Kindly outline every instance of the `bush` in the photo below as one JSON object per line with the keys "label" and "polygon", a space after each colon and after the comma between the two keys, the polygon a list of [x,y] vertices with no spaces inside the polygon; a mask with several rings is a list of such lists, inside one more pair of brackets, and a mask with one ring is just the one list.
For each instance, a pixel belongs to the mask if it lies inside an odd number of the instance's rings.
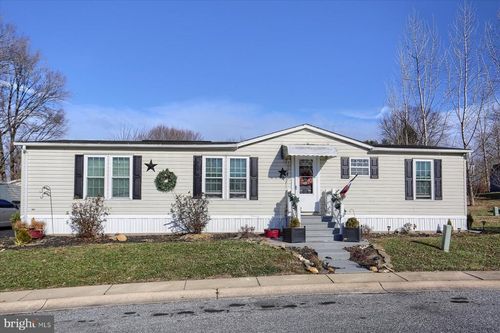
{"label": "bush", "polygon": [[449,218],[447,224],[447,225],[451,226],[451,227],[452,233],[454,229],[453,226],[452,222]]}
{"label": "bush", "polygon": [[472,226],[474,222],[474,219],[472,215],[470,214],[468,214],[467,217],[467,229],[470,230],[472,229]]}
{"label": "bush", "polygon": [[240,227],[239,237],[242,238],[251,238],[255,236],[255,227],[251,227],[247,225]]}
{"label": "bush", "polygon": [[301,225],[300,221],[297,217],[293,217],[290,222],[290,227],[293,228],[299,228]]}
{"label": "bush", "polygon": [[414,225],[411,223],[406,223],[401,227],[400,232],[402,234],[409,234],[413,229]]}
{"label": "bush", "polygon": [[363,225],[361,226],[362,230],[362,234],[364,235],[368,235],[371,234],[372,230],[373,229],[369,226],[367,225]]}
{"label": "bush", "polygon": [[28,227],[27,223],[22,222],[21,220],[17,220],[12,226],[13,230],[15,231],[23,229],[28,229]]}
{"label": "bush", "polygon": [[85,238],[96,238],[103,235],[104,228],[103,224],[106,220],[109,209],[104,205],[104,201],[102,197],[95,198],[88,198],[82,201],[73,202],[70,220],[70,228],[76,233],[78,237]]}
{"label": "bush", "polygon": [[13,226],[16,222],[21,221],[21,217],[20,212],[16,212],[11,215],[10,220],[10,221]]}
{"label": "bush", "polygon": [[15,244],[19,246],[25,245],[31,241],[31,237],[27,229],[19,229],[15,231]]}
{"label": "bush", "polygon": [[348,219],[345,225],[346,228],[358,228],[359,226],[359,221],[354,217],[352,217]]}
{"label": "bush", "polygon": [[172,220],[170,224],[175,232],[200,234],[209,222],[210,218],[208,214],[208,204],[209,202],[204,196],[200,198],[194,198],[190,194],[186,195],[175,195],[175,200],[171,207]]}
{"label": "bush", "polygon": [[38,230],[42,230],[42,232],[45,228],[45,222],[41,221],[37,221],[33,218],[32,217],[31,223],[29,227],[31,229]]}

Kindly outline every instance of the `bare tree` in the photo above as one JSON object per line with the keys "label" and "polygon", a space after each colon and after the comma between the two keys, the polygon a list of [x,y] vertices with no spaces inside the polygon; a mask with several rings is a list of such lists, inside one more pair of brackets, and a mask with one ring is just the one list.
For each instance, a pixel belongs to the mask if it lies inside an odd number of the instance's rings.
{"label": "bare tree", "polygon": [[0,132],[2,164],[0,177],[4,179],[9,178],[13,179],[19,176],[19,155],[13,143],[17,140],[35,140],[55,138],[64,134],[66,127],[66,121],[65,114],[61,107],[61,103],[67,96],[64,77],[59,73],[42,66],[39,52],[31,52],[28,39],[16,35],[13,28],[0,23],[0,31],[6,34],[6,43],[0,43],[1,68],[0,77]]}
{"label": "bare tree", "polygon": [[181,129],[160,124],[155,126],[150,129],[136,129],[125,127],[121,129],[119,133],[115,137],[115,139],[124,140],[131,140],[135,141],[146,140],[169,141],[194,141],[203,140],[202,135],[198,132],[193,131],[188,129]]}
{"label": "bare tree", "polygon": [[[465,149],[471,148],[472,142],[476,136],[485,107],[492,96],[491,86],[488,82],[488,77],[481,52],[480,40],[477,35],[477,26],[474,12],[470,4],[464,3],[459,9],[450,36],[450,50],[448,58],[448,97],[458,123],[461,146]],[[470,155],[467,160],[467,186],[470,205],[474,205],[473,174]]]}
{"label": "bare tree", "polygon": [[447,133],[446,126],[448,118],[446,113],[439,111],[442,105],[442,99],[439,94],[441,79],[442,56],[440,50],[439,38],[434,27],[430,26],[415,13],[408,18],[404,37],[398,51],[398,58],[399,72],[396,81],[389,90],[387,103],[392,111],[382,118],[380,125],[384,138],[392,143],[404,144],[437,145],[446,140]]}

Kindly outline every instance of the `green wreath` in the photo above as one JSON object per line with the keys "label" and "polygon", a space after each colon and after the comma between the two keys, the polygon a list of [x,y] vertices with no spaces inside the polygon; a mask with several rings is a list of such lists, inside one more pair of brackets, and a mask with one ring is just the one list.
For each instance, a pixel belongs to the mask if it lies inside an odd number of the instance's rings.
{"label": "green wreath", "polygon": [[158,191],[164,192],[168,192],[174,189],[176,185],[177,177],[173,172],[168,169],[167,169],[160,171],[155,179],[155,184]]}

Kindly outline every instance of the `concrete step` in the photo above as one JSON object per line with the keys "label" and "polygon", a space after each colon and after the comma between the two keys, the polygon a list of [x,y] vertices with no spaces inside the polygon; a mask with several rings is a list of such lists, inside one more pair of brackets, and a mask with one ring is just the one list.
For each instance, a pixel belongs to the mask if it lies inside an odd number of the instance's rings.
{"label": "concrete step", "polygon": [[310,243],[325,242],[333,242],[333,235],[331,236],[311,236],[306,234],[306,242]]}
{"label": "concrete step", "polygon": [[328,226],[324,224],[315,224],[311,225],[306,225],[306,230],[307,232],[312,231],[321,230],[327,232],[325,231],[329,231],[327,230],[333,231],[333,229],[332,228],[328,228]]}
{"label": "concrete step", "polygon": [[306,228],[306,237],[317,236],[326,236],[333,237],[333,230],[331,229],[321,229],[315,230]]}

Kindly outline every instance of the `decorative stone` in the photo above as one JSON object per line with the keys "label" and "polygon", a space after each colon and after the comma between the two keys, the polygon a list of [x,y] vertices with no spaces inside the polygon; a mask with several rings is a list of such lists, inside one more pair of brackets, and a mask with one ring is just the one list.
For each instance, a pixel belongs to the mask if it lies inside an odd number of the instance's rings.
{"label": "decorative stone", "polygon": [[319,273],[318,269],[314,267],[309,266],[305,268],[307,269],[306,270],[310,272],[311,273],[315,274],[319,274]]}
{"label": "decorative stone", "polygon": [[127,241],[127,237],[123,234],[117,234],[115,238],[116,240],[120,242],[124,242]]}
{"label": "decorative stone", "polygon": [[370,269],[370,271],[374,272],[378,272],[378,268],[375,266],[371,266]]}
{"label": "decorative stone", "polygon": [[335,268],[331,266],[328,267],[328,272],[331,273],[335,273]]}

